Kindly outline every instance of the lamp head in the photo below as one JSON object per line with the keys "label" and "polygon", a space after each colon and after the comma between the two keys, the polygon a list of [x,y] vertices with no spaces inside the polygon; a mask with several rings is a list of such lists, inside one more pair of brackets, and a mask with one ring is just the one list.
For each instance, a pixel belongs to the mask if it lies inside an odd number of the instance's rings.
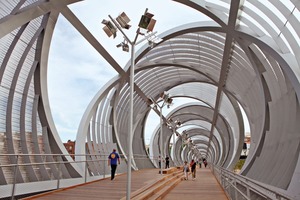
{"label": "lamp head", "polygon": [[129,46],[127,42],[126,41],[122,42],[115,46],[119,48],[120,47],[122,47],[122,50],[126,52],[129,52]]}
{"label": "lamp head", "polygon": [[113,34],[114,39],[116,36],[117,28],[115,27],[111,21],[103,19],[101,23],[105,25],[103,28],[104,32],[106,33],[108,37],[111,37]]}
{"label": "lamp head", "polygon": [[129,52],[129,45],[125,43],[124,43],[122,47],[122,50],[126,52]]}
{"label": "lamp head", "polygon": [[138,26],[141,28],[145,29],[148,31],[146,32],[153,31],[156,21],[156,20],[152,18],[154,15],[146,11],[148,10],[147,8],[144,14],[145,15],[142,15]]}
{"label": "lamp head", "polygon": [[129,17],[127,16],[125,12],[122,12],[116,19],[116,20],[122,28],[127,29],[128,29],[132,26],[128,24],[130,21]]}
{"label": "lamp head", "polygon": [[118,48],[121,47],[123,44],[124,43],[121,43],[115,46]]}

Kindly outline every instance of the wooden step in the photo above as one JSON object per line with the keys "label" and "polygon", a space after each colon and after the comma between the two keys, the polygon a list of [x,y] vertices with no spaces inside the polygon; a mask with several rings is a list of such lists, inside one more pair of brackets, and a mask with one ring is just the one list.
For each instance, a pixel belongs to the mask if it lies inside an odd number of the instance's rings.
{"label": "wooden step", "polygon": [[173,188],[183,180],[183,175],[179,177],[175,180],[175,181],[168,185],[167,185],[162,189],[149,198],[147,199],[150,200],[160,200],[164,198]]}
{"label": "wooden step", "polygon": [[153,197],[157,194],[159,195],[157,196],[161,196],[165,195],[182,180],[182,176],[183,176],[181,171],[176,171],[178,172],[175,172],[162,181],[156,184],[152,185],[152,187],[149,187],[148,190],[145,191],[132,198],[134,200],[144,200],[149,199]]}

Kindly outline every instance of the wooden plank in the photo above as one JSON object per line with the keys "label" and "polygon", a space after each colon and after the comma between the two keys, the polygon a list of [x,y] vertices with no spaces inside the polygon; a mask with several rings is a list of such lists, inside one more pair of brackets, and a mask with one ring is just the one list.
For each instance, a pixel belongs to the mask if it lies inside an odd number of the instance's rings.
{"label": "wooden plank", "polygon": [[184,199],[211,200],[228,200],[228,199],[222,187],[221,187],[216,179],[210,170],[211,169],[205,168],[197,168],[196,171],[196,179],[194,180],[193,181],[191,175],[189,175],[189,180],[183,180],[167,194],[163,199],[166,200],[180,200]]}
{"label": "wooden plank", "polygon": [[[24,199],[55,200],[65,200],[69,199],[76,200],[94,199],[109,200],[120,199],[126,196],[127,177],[126,174],[118,175],[112,182],[109,178],[96,181],[51,192],[31,197]],[[209,169],[204,168],[200,169],[198,167],[195,181],[192,181],[191,174],[188,181],[181,181],[167,194],[163,199],[172,200],[192,199],[196,198],[198,200],[204,199],[207,200],[228,200],[223,190]],[[159,174],[159,169],[147,169],[132,172],[131,187],[131,194],[156,182],[159,183],[158,180],[164,177],[173,175],[163,175]],[[165,195],[164,191],[168,189],[163,189],[162,192]]]}
{"label": "wooden plank", "polygon": [[[70,199],[74,200],[78,199],[82,200],[87,199],[99,199],[103,200],[108,199],[112,200],[115,199],[120,199],[126,195],[127,178],[126,174],[122,174],[115,177],[115,178],[112,182],[109,178],[75,186],[54,191],[47,193],[26,198],[25,199],[58,200],[63,200]],[[147,169],[143,170],[135,171],[132,174],[131,189],[131,193],[137,190],[155,180],[159,180],[161,178],[167,175],[160,175],[158,169]]]}

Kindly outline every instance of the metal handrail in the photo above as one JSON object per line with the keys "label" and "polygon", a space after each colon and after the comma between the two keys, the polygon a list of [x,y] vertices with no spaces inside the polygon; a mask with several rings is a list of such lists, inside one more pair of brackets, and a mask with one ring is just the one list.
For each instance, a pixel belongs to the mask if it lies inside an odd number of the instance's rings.
{"label": "metal handrail", "polygon": [[[43,166],[50,165],[57,165],[56,168],[58,175],[57,177],[51,176],[49,180],[57,181],[57,189],[61,188],[60,187],[60,181],[64,180],[62,170],[62,166],[68,164],[77,164],[84,163],[84,171],[83,175],[78,178],[82,178],[82,182],[88,182],[87,177],[94,177],[92,176],[98,177],[101,173],[101,178],[105,178],[106,172],[106,163],[103,167],[102,172],[96,175],[89,173],[89,163],[106,162],[108,159],[109,154],[97,154],[0,154],[0,158],[3,157],[15,157],[15,163],[5,164],[0,164],[0,168],[11,168],[12,176],[10,177],[13,182],[7,185],[11,185],[11,200],[15,199],[15,190],[17,182],[18,171],[18,167],[31,166],[34,168],[39,168],[42,164]],[[38,156],[45,157],[50,156],[52,160],[50,161],[46,161],[30,163],[20,163],[20,159],[27,156],[33,157]],[[149,160],[153,160],[156,158],[145,155],[138,154],[134,154],[135,159],[139,159],[140,160],[145,159]],[[85,157],[86,159],[81,161],[73,160],[73,159],[68,161],[59,159],[65,157],[72,157],[70,156],[79,157]],[[93,156],[97,157],[90,160],[86,158],[90,157],[93,157]],[[121,159],[125,157],[123,154],[119,154]],[[0,185],[0,189],[6,186],[6,185]],[[0,195],[0,198],[5,197]]]}
{"label": "metal handrail", "polygon": [[[294,198],[281,192],[249,178],[220,167],[216,166],[211,166],[213,172],[218,181],[223,188],[226,193],[231,199],[236,200],[234,199],[239,200],[242,198],[249,200],[251,200],[251,192],[256,194],[257,195],[266,199],[276,199],[285,200],[296,199]],[[243,191],[237,186],[242,186],[247,190]],[[235,190],[232,193],[231,189]]]}

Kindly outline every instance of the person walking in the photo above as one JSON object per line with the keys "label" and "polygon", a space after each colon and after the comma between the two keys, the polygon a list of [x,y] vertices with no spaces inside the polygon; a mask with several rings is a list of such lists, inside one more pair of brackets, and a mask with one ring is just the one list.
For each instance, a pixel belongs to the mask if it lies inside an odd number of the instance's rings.
{"label": "person walking", "polygon": [[165,166],[166,169],[169,168],[169,156],[167,155],[165,159],[165,163],[166,161]]}
{"label": "person walking", "polygon": [[112,166],[111,167],[111,180],[114,180],[115,176],[116,168],[117,170],[117,165],[120,164],[120,159],[119,155],[116,151],[116,149],[113,149],[113,151],[108,157],[108,165]]}
{"label": "person walking", "polygon": [[158,161],[159,169],[161,168],[161,156],[159,155],[158,157]]}
{"label": "person walking", "polygon": [[202,160],[199,160],[199,168],[202,168]]}
{"label": "person walking", "polygon": [[189,167],[187,163],[187,161],[185,161],[184,164],[183,168],[184,176],[184,180],[188,180]]}
{"label": "person walking", "polygon": [[196,176],[196,162],[192,159],[190,163],[191,170],[192,174],[192,180],[195,180]]}
{"label": "person walking", "polygon": [[203,161],[205,168],[207,167],[207,162],[205,158]]}

